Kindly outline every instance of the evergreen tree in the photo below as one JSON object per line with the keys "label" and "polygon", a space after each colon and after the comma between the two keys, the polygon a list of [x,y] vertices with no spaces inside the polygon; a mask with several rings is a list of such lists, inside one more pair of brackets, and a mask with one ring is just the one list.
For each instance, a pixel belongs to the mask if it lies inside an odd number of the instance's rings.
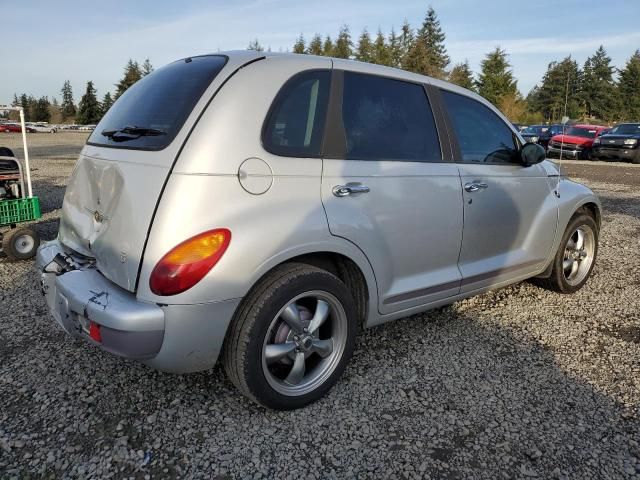
{"label": "evergreen tree", "polygon": [[264,51],[264,47],[261,46],[257,38],[256,39],[250,42],[247,48],[247,50],[252,50],[261,52]]}
{"label": "evergreen tree", "polygon": [[61,90],[61,94],[62,100],[60,105],[62,118],[64,120],[62,121],[73,120],[76,114],[76,108],[74,104],[72,89],[71,85],[69,80],[66,80],[63,85]]}
{"label": "evergreen tree", "polygon": [[293,47],[293,53],[302,54],[306,53],[305,52],[305,41],[303,35],[304,34],[300,34]]}
{"label": "evergreen tree", "polygon": [[319,34],[315,34],[311,41],[307,50],[307,53],[313,55],[323,55],[323,45],[321,36]]}
{"label": "evergreen tree", "polygon": [[640,122],[640,50],[636,50],[627,62],[624,68],[620,71],[618,87],[618,95],[622,102],[621,116],[624,120]]}
{"label": "evergreen tree", "polygon": [[323,47],[323,55],[326,56],[333,56],[335,47],[330,37],[330,36],[327,35],[324,42]]}
{"label": "evergreen tree", "polygon": [[473,78],[473,74],[469,65],[468,59],[465,62],[457,64],[453,67],[449,75],[448,79],[450,82],[470,90],[474,90],[475,86]]}
{"label": "evergreen tree", "polygon": [[101,104],[101,116],[104,116],[107,112],[114,102],[109,91],[104,96],[102,101]]}
{"label": "evergreen tree", "polygon": [[77,122],[80,124],[96,124],[100,119],[102,114],[101,110],[101,106],[97,99],[95,89],[91,80],[87,84],[86,91],[79,102],[78,109]]}
{"label": "evergreen tree", "polygon": [[116,86],[116,94],[115,99],[119,98],[123,93],[135,83],[142,78],[142,72],[140,68],[139,64],[131,59],[130,58],[127,64],[124,69],[124,76]]}
{"label": "evergreen tree", "polygon": [[355,53],[355,58],[360,61],[365,62],[372,62],[373,58],[373,45],[370,36],[365,26],[359,38],[357,47]]}
{"label": "evergreen tree", "polygon": [[148,57],[144,62],[142,66],[141,76],[145,76],[154,71],[154,68],[149,59]]}
{"label": "evergreen tree", "polygon": [[39,99],[34,101],[31,110],[31,121],[38,122],[49,122],[51,118],[50,108],[50,103],[47,97],[44,96]]}
{"label": "evergreen tree", "polygon": [[401,38],[396,33],[393,27],[389,36],[388,47],[390,61],[390,65],[396,67],[401,67],[402,63],[402,59]]}
{"label": "evergreen tree", "polygon": [[407,68],[408,59],[409,53],[414,42],[414,34],[413,30],[407,20],[405,19],[402,27],[401,32],[399,39],[400,58],[401,58],[399,65],[403,68]]}
{"label": "evergreen tree", "polygon": [[579,118],[582,114],[580,91],[581,73],[576,62],[569,56],[559,62],[555,61],[550,63],[540,85],[529,94],[527,98],[530,108],[541,113],[550,122],[558,121],[564,116],[565,108],[565,97],[567,101],[566,113],[569,118]]}
{"label": "evergreen tree", "polygon": [[340,30],[333,49],[332,56],[338,58],[342,58],[349,59],[352,55],[352,49],[353,45],[348,25],[343,25]]}
{"label": "evergreen tree", "polygon": [[30,107],[31,103],[29,97],[24,93],[22,93],[19,98],[20,105],[22,108],[24,113],[25,119],[25,121],[30,121],[31,116]]}
{"label": "evergreen tree", "polygon": [[393,65],[391,55],[390,46],[386,43],[384,34],[379,27],[373,47],[373,63],[390,66]]}
{"label": "evergreen tree", "polygon": [[502,98],[508,95],[514,95],[518,92],[517,87],[517,82],[514,78],[508,61],[506,52],[497,46],[494,51],[490,52],[481,63],[481,70],[476,83],[478,93],[496,106],[499,106]]}
{"label": "evergreen tree", "polygon": [[415,72],[442,79],[446,78],[446,69],[450,62],[444,45],[445,35],[440,26],[440,23],[433,8],[429,7],[424,21],[409,51],[408,57],[408,64],[411,70]]}
{"label": "evergreen tree", "polygon": [[20,102],[16,93],[14,93],[13,101],[12,102],[11,106],[19,106],[20,104]]}
{"label": "evergreen tree", "polygon": [[584,64],[582,84],[582,96],[585,104],[587,116],[594,117],[610,121],[617,117],[619,109],[616,87],[613,78],[614,67],[611,64],[611,58],[607,56],[604,46],[600,46],[593,56],[589,57]]}

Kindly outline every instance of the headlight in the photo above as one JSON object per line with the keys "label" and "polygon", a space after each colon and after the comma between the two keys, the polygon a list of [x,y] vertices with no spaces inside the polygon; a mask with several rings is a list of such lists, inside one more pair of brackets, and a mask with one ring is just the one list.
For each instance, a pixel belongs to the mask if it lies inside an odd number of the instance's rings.
{"label": "headlight", "polygon": [[539,137],[537,136],[534,136],[530,137],[530,142],[535,143],[537,143],[539,139]]}
{"label": "headlight", "polygon": [[624,142],[625,145],[636,145],[638,142],[638,140],[636,139],[625,139]]}
{"label": "headlight", "polygon": [[594,145],[600,144],[601,142],[600,138],[596,138],[593,142]]}

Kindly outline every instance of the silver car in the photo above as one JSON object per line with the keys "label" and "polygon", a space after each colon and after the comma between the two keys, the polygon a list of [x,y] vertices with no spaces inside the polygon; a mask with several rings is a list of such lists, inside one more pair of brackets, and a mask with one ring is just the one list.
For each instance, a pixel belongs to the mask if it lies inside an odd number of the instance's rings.
{"label": "silver car", "polygon": [[323,396],[341,376],[353,352],[357,331],[530,278],[564,294],[583,287],[596,261],[601,204],[591,190],[562,176],[537,144],[527,144],[506,118],[488,102],[471,92],[448,83],[386,67],[323,57],[252,52],[232,52],[187,58],[168,65],[143,78],[118,99],[88,139],[69,182],[63,204],[58,238],[40,247],[37,262],[50,311],[64,330],[120,357],[137,360],[157,369],[179,373],[210,369],[220,357],[230,379],[248,397],[273,409],[299,408]]}

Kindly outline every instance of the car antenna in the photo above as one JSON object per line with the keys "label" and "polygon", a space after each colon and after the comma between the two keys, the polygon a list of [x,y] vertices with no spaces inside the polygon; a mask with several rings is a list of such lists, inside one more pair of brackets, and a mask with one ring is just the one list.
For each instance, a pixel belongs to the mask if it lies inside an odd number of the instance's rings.
{"label": "car antenna", "polygon": [[565,131],[566,124],[569,120],[567,116],[568,93],[569,87],[570,72],[567,72],[567,77],[565,93],[564,113],[562,119],[562,132],[563,138],[560,144],[560,152],[558,166],[558,179],[555,194],[560,199],[560,190],[559,190],[562,174],[562,159]]}

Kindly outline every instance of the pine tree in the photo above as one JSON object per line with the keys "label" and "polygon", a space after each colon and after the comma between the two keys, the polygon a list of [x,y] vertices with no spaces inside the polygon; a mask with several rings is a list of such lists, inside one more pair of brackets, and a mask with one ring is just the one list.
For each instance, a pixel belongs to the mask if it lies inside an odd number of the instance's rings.
{"label": "pine tree", "polygon": [[408,61],[409,53],[414,42],[414,34],[413,30],[407,20],[405,19],[402,27],[401,32],[399,39],[400,58],[401,58],[399,65],[403,68],[407,69],[406,65]]}
{"label": "pine tree", "polygon": [[335,45],[333,49],[332,56],[339,58],[349,59],[352,55],[352,49],[353,45],[348,25],[343,25],[340,29],[339,34],[336,40]]}
{"label": "pine tree", "polygon": [[568,118],[579,118],[582,114],[580,91],[581,73],[576,62],[569,56],[559,62],[555,61],[550,63],[546,72],[542,79],[540,86],[530,92],[527,98],[530,108],[541,113],[550,122],[558,121],[565,115],[565,97],[567,101],[566,110]]}
{"label": "pine tree", "polygon": [[293,47],[293,53],[302,54],[306,53],[305,52],[305,41],[302,33],[300,35],[297,39]]}
{"label": "pine tree", "polygon": [[101,104],[101,116],[104,116],[107,112],[114,102],[109,91],[104,96],[102,101]]}
{"label": "pine tree", "polygon": [[335,47],[332,41],[330,36],[327,35],[324,42],[323,47],[323,55],[326,56],[333,56]]}
{"label": "pine tree", "polygon": [[616,87],[613,78],[613,73],[615,69],[611,64],[611,58],[607,56],[604,46],[600,46],[593,56],[589,57],[585,62],[583,71],[582,88],[582,96],[585,104],[587,116],[594,117],[610,121],[619,116],[619,107]]}
{"label": "pine tree", "polygon": [[506,52],[497,46],[496,49],[485,56],[485,58],[481,63],[481,70],[476,83],[478,93],[496,106],[499,106],[502,98],[508,95],[514,95],[518,93],[517,82],[514,78],[508,61]]}
{"label": "pine tree", "polygon": [[76,108],[74,104],[72,89],[71,85],[69,80],[66,80],[63,85],[61,91],[61,95],[62,99],[60,107],[63,121],[73,120],[76,114]]}
{"label": "pine tree", "polygon": [[618,91],[618,96],[622,101],[622,110],[621,112],[623,120],[640,122],[640,50],[636,50],[634,54],[630,57],[625,66],[620,72],[619,76]]}
{"label": "pine tree", "polygon": [[429,7],[424,21],[408,53],[408,63],[412,71],[433,77],[443,79],[446,77],[446,69],[450,62],[444,43],[446,37],[440,26],[440,23],[433,8]]}
{"label": "pine tree", "polygon": [[250,42],[247,48],[247,50],[252,50],[261,52],[264,51],[264,47],[262,47],[257,38],[256,39]]}
{"label": "pine tree", "polygon": [[116,92],[115,99],[119,98],[123,93],[135,83],[142,78],[142,72],[140,68],[139,64],[131,59],[130,58],[127,64],[124,69],[124,76],[116,86]]}
{"label": "pine tree", "polygon": [[31,117],[31,121],[38,122],[49,122],[51,118],[50,107],[50,103],[47,97],[44,96],[39,99],[34,101],[32,107]]}
{"label": "pine tree", "polygon": [[102,114],[101,110],[101,106],[97,99],[95,89],[92,81],[87,82],[86,90],[79,103],[78,108],[77,122],[80,124],[96,124],[100,119]]}
{"label": "pine tree", "polygon": [[154,68],[149,59],[150,58],[146,58],[142,66],[142,69],[141,74],[143,77],[154,71]]}
{"label": "pine tree", "polygon": [[321,36],[319,34],[315,34],[308,46],[307,53],[313,55],[323,55],[323,45]]}
{"label": "pine tree", "polygon": [[473,78],[473,74],[469,65],[468,59],[464,61],[466,62],[456,64],[452,69],[449,75],[448,80],[450,82],[470,90],[475,90],[475,84]]}
{"label": "pine tree", "polygon": [[396,67],[401,67],[402,63],[402,58],[401,39],[396,33],[393,27],[389,36],[388,44],[388,48],[390,60],[390,65]]}
{"label": "pine tree", "polygon": [[19,106],[20,104],[20,102],[16,93],[14,93],[14,95],[13,100],[11,105],[14,106]]}
{"label": "pine tree", "polygon": [[373,58],[373,45],[370,36],[365,26],[359,38],[357,47],[355,53],[355,58],[360,61],[365,62],[372,62]]}
{"label": "pine tree", "polygon": [[372,61],[377,64],[391,66],[392,62],[390,47],[385,41],[385,37],[383,33],[379,27],[377,32],[376,39],[373,46],[373,57]]}
{"label": "pine tree", "polygon": [[24,93],[22,93],[19,98],[19,104],[22,108],[24,113],[25,119],[25,121],[30,121],[31,116],[30,107],[30,100],[28,96]]}

